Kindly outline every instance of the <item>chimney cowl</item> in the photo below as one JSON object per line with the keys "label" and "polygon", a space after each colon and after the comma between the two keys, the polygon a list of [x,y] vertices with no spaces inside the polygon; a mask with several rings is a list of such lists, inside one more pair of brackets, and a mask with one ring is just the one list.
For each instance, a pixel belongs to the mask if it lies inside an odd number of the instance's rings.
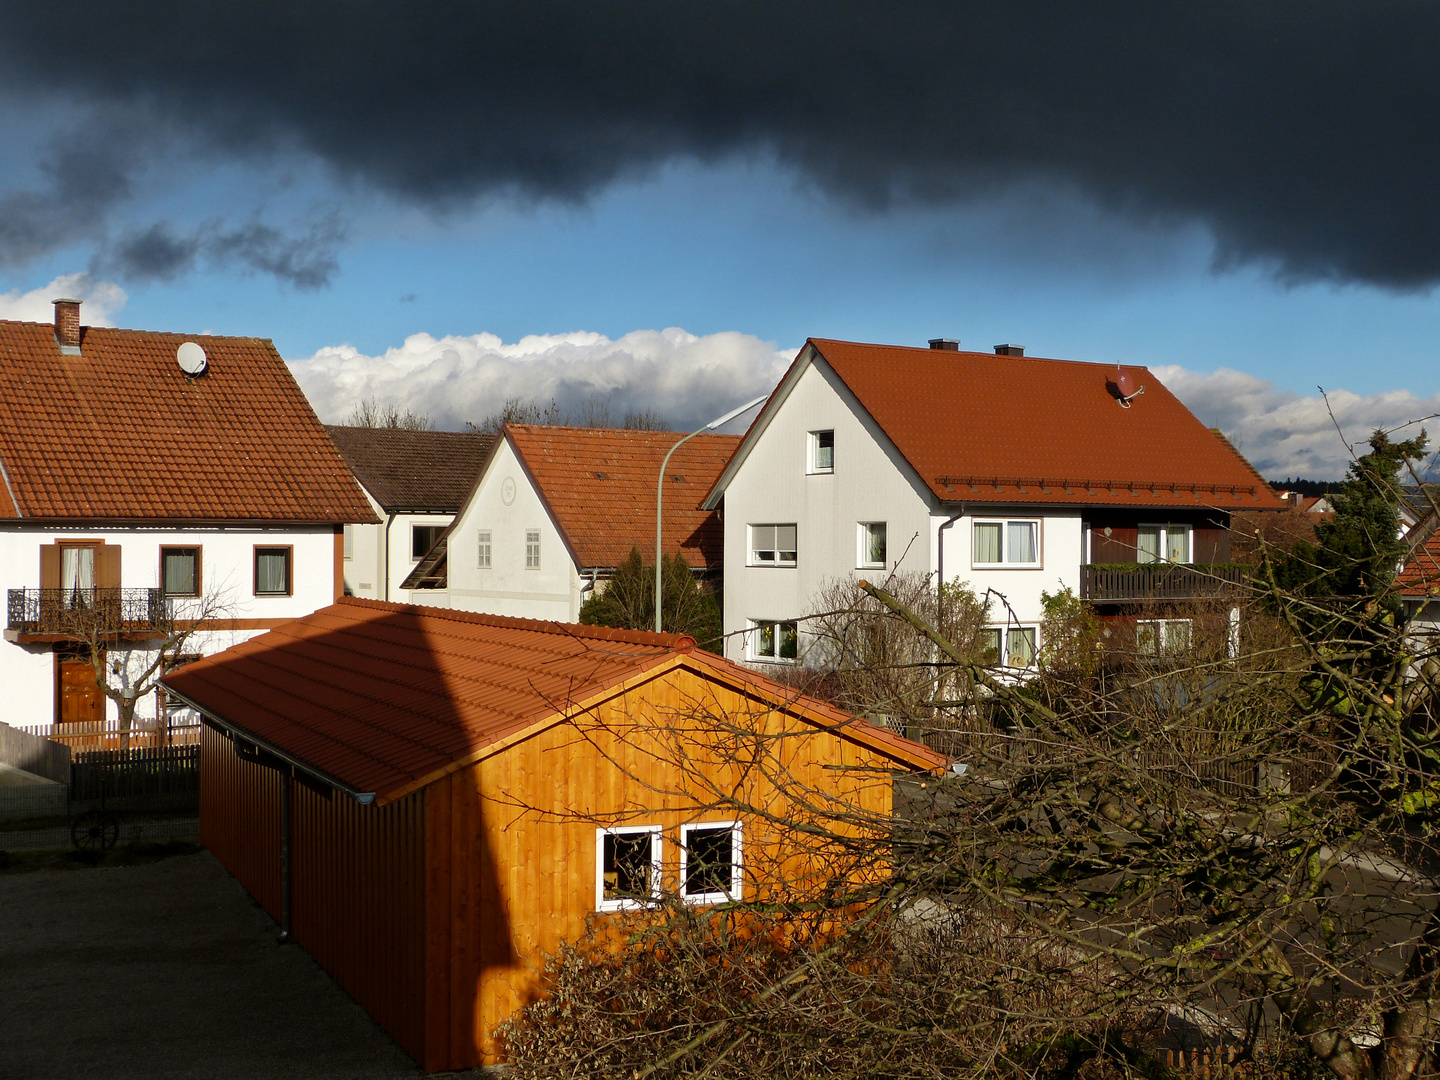
{"label": "chimney cowl", "polygon": [[1009,356],[1024,357],[1024,346],[1013,344],[999,344],[994,346],[994,354],[1001,356]]}
{"label": "chimney cowl", "polygon": [[61,355],[81,355],[80,312],[81,300],[61,298],[53,301],[55,314],[54,327],[56,339]]}
{"label": "chimney cowl", "polygon": [[929,339],[929,348],[933,350],[958,351],[960,343],[959,339],[936,338],[934,339]]}

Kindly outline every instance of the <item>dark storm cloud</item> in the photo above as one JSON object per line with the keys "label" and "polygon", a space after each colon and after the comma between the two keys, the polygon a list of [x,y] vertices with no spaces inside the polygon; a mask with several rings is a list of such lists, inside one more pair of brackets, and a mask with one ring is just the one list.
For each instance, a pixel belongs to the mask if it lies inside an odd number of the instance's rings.
{"label": "dark storm cloud", "polygon": [[1161,223],[1199,220],[1214,231],[1224,260],[1272,260],[1280,274],[1420,288],[1440,279],[1440,203],[1434,193],[1440,143],[1440,7],[1428,3],[1214,2],[1204,4],[904,3],[791,2],[473,3],[113,3],[79,0],[62,6],[0,4],[0,75],[15,96],[47,90],[87,104],[146,109],[213,153],[244,156],[299,148],[320,156],[343,180],[358,180],[421,203],[444,207],[492,192],[570,199],[679,155],[709,160],[737,152],[773,153],[832,194],[878,210],[899,201],[943,204],[1002,192],[1016,180],[1076,188],[1110,210]]}
{"label": "dark storm cloud", "polygon": [[208,222],[187,233],[177,232],[165,221],[124,233],[101,249],[92,263],[91,272],[118,276],[130,281],[172,280],[204,262],[212,267],[235,266],[273,276],[302,290],[321,288],[329,284],[338,267],[337,248],[344,238],[343,226],[333,214],[308,229],[302,236],[291,236],[257,221],[228,231],[217,221]]}

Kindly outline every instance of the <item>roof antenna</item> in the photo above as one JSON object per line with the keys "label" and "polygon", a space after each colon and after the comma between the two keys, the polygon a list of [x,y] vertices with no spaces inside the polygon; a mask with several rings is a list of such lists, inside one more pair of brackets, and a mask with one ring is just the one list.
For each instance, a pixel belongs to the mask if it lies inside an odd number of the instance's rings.
{"label": "roof antenna", "polygon": [[1123,370],[1117,361],[1116,374],[1112,389],[1119,405],[1123,408],[1130,409],[1132,400],[1145,392],[1145,387],[1141,385],[1137,387],[1134,377],[1127,371]]}

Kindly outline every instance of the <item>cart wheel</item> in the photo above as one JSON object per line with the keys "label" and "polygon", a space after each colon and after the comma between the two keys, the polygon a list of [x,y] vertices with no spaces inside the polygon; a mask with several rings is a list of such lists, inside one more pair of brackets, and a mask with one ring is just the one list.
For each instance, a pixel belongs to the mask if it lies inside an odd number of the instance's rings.
{"label": "cart wheel", "polygon": [[72,824],[71,831],[72,841],[76,849],[82,851],[103,852],[114,847],[118,841],[119,831],[119,820],[112,814],[99,810],[90,810],[77,817]]}

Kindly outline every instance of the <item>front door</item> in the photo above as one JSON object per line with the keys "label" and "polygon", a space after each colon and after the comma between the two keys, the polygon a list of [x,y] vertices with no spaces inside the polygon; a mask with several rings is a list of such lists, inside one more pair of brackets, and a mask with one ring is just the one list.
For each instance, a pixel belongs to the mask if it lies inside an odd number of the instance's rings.
{"label": "front door", "polygon": [[104,697],[97,685],[94,667],[88,659],[57,653],[57,723],[98,722],[104,718]]}

